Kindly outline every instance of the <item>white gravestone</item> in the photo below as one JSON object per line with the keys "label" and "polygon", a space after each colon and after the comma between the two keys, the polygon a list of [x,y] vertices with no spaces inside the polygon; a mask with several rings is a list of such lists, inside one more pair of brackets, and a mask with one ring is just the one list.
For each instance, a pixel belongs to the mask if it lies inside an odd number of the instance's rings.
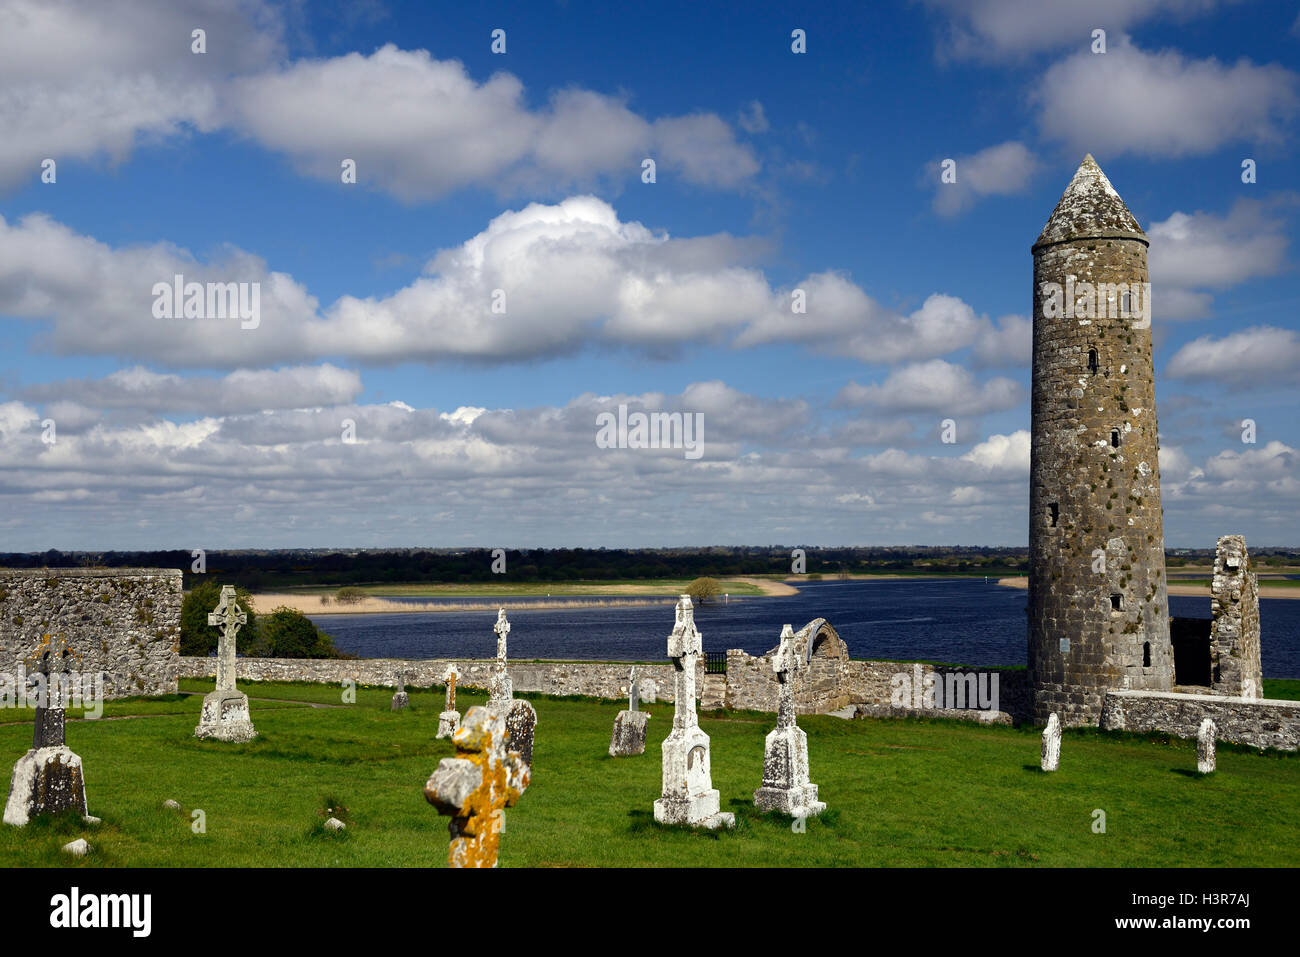
{"label": "white gravestone", "polygon": [[702,653],[702,638],[694,623],[690,596],[682,595],[676,607],[676,622],[668,641],[668,656],[674,664],[674,710],[673,729],[662,745],[662,796],[654,804],[655,821],[667,824],[684,824],[708,828],[735,827],[735,814],[720,811],[720,793],[712,787],[710,765],[710,739],[698,725],[695,688],[697,663]]}
{"label": "white gravestone", "polygon": [[1207,717],[1201,722],[1198,732],[1198,762],[1197,769],[1200,774],[1207,774],[1214,772],[1217,766],[1216,751],[1217,726],[1213,720]]}
{"label": "white gravestone", "polygon": [[801,818],[819,814],[826,809],[826,804],[818,800],[818,787],[810,782],[806,733],[797,726],[793,692],[793,680],[802,663],[794,645],[794,632],[787,623],[782,630],[780,645],[771,663],[778,680],[778,711],[777,726],[766,738],[762,786],[754,792],[754,804],[762,811],[775,811]]}
{"label": "white gravestone", "polygon": [[456,683],[459,676],[455,664],[450,664],[444,675],[446,686],[446,697],[444,711],[440,713],[438,730],[436,735],[436,739],[450,738],[460,727],[461,718],[459,713],[456,709]]}
{"label": "white gravestone", "polygon": [[490,683],[488,707],[500,710],[503,716],[511,708],[513,697],[513,686],[507,668],[507,637],[511,629],[504,608],[500,608],[498,618],[494,628],[497,638],[497,657]]}
{"label": "white gravestone", "polygon": [[650,715],[639,710],[640,694],[640,683],[637,677],[637,669],[633,667],[629,675],[629,705],[627,710],[620,711],[615,720],[608,754],[614,757],[639,755],[644,753],[647,725]]}
{"label": "white gravestone", "polygon": [[1059,765],[1061,742],[1061,725],[1057,713],[1053,712],[1050,717],[1042,736],[1041,753],[1041,770],[1047,772],[1056,771]]}
{"label": "white gravestone", "polygon": [[403,673],[398,672],[396,676],[397,690],[393,697],[391,705],[391,710],[396,711],[406,709],[409,705],[409,696],[405,689]]}
{"label": "white gravestone", "polygon": [[204,698],[200,722],[194,733],[194,737],[236,742],[250,741],[257,735],[251,720],[247,696],[236,689],[236,635],[240,627],[247,622],[247,616],[238,606],[235,588],[228,585],[222,587],[219,604],[208,617],[209,625],[221,628],[218,650],[216,690]]}

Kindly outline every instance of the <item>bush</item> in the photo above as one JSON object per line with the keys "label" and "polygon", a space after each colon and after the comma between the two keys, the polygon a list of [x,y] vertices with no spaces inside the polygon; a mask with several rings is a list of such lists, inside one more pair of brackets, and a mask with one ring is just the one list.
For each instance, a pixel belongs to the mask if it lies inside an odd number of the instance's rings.
{"label": "bush", "polygon": [[715,599],[721,592],[720,586],[715,579],[707,577],[698,577],[686,587],[685,592],[696,605]]}
{"label": "bush", "polygon": [[[205,657],[217,650],[221,629],[208,625],[208,615],[216,609],[220,600],[221,584],[213,579],[197,583],[184,598],[182,604],[180,654]],[[236,638],[236,651],[240,654],[254,653],[260,642],[258,623],[252,598],[246,589],[236,586],[236,603],[249,619],[238,631]]]}
{"label": "bush", "polygon": [[331,604],[331,597],[326,594],[322,594],[319,599],[322,606],[327,606]]}
{"label": "bush", "polygon": [[305,615],[298,611],[280,606],[263,618],[259,627],[266,647],[262,654],[269,657],[298,658],[337,658],[345,656],[335,647],[332,637],[322,631]]}
{"label": "bush", "polygon": [[365,599],[366,595],[362,589],[350,586],[339,589],[335,596],[335,601],[339,604],[351,605],[355,604],[359,604]]}

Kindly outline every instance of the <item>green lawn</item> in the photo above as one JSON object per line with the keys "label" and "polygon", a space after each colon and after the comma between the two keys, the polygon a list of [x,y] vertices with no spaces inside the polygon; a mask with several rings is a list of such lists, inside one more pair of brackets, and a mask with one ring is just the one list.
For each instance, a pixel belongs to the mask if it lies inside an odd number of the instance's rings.
{"label": "green lawn", "polygon": [[[508,815],[501,856],[503,866],[859,866],[864,865],[1033,866],[1294,866],[1300,862],[1300,757],[1220,746],[1218,773],[1204,778],[1195,775],[1195,743],[1067,730],[1059,773],[1038,771],[1039,733],[1031,728],[988,727],[949,721],[799,719],[809,738],[812,772],[831,811],[796,834],[787,819],[754,814],[750,797],[761,775],[764,738],[774,716],[747,712],[705,715],[701,723],[713,741],[713,781],[739,822],[734,833],[700,833],[654,825],[651,806],[660,789],[659,744],[671,726],[671,705],[651,706],[651,745],[641,757],[612,759],[605,753],[618,703],[529,695],[539,713],[533,784]],[[450,743],[433,739],[443,694],[412,687],[410,710],[390,712],[391,689],[360,687],[356,705],[343,705],[338,686],[249,683],[251,697],[292,699],[251,704],[261,739],[243,746],[192,738],[200,703],[199,696],[114,704],[149,716],[137,720],[68,722],[68,744],[84,758],[91,813],[104,818],[98,829],[70,820],[0,829],[0,866],[112,866],[440,866],[446,862],[447,824],[423,799],[422,786],[440,758],[454,753]],[[30,745],[30,726],[0,725],[0,755],[12,762]],[[59,845],[84,834],[97,851],[80,862],[58,853]],[[331,837],[321,828],[326,808],[343,805],[349,830]],[[206,814],[206,834],[191,833],[192,810]],[[1094,808],[1106,813],[1106,834],[1093,833]],[[460,708],[483,702],[482,694],[460,693]],[[166,798],[181,802],[183,813],[162,810]],[[185,687],[207,691],[211,682],[185,682]]]}

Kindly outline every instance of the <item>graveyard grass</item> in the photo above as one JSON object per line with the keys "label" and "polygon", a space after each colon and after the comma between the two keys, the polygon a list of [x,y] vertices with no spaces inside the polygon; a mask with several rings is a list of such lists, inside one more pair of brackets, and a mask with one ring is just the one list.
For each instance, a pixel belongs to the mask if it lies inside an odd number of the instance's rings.
{"label": "graveyard grass", "polygon": [[[1300,856],[1300,824],[1289,810],[1300,804],[1300,756],[1220,745],[1217,774],[1198,776],[1194,741],[1075,730],[1064,732],[1060,771],[1047,775],[1038,770],[1040,730],[909,719],[847,721],[827,715],[799,718],[809,738],[812,776],[830,810],[795,834],[787,817],[757,815],[750,800],[761,776],[764,741],[775,715],[751,712],[703,713],[700,723],[712,739],[713,781],[738,823],[733,832],[713,833],[656,826],[651,807],[660,790],[660,743],[671,728],[672,704],[653,704],[646,754],[613,760],[606,753],[618,702],[524,694],[539,712],[533,782],[516,807],[507,810],[501,866],[1291,866]],[[111,703],[103,721],[68,721],[68,743],[84,760],[90,813],[104,819],[97,827],[70,818],[36,821],[24,829],[0,826],[0,864],[7,866],[353,866],[444,866],[448,841],[447,822],[423,798],[423,784],[452,744],[434,739],[442,690],[409,688],[411,708],[391,712],[392,688],[358,688],[356,705],[344,705],[336,685],[244,683],[260,738],[246,745],[201,741],[191,737],[209,681],[186,681],[181,689],[201,694]],[[6,768],[30,746],[31,727],[10,711],[0,729]],[[96,851],[80,861],[59,853],[61,844],[85,835]],[[1268,695],[1295,697],[1300,682],[1266,682]],[[347,831],[333,836],[321,827],[330,813],[349,823]],[[486,697],[462,688],[457,697],[462,711]],[[205,812],[206,834],[191,831],[194,809]],[[1105,811],[1105,834],[1094,833],[1094,810]],[[181,812],[162,809],[168,797],[181,803]]]}

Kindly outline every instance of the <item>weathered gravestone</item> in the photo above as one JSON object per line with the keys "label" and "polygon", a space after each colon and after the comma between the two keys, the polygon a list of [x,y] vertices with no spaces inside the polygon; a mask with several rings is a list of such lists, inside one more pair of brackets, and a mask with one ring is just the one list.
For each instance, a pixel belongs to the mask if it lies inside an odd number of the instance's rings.
{"label": "weathered gravestone", "polygon": [[1198,773],[1205,774],[1213,773],[1217,768],[1216,747],[1217,727],[1214,721],[1207,717],[1201,722],[1198,732],[1198,762],[1197,767]]}
{"label": "weathered gravestone", "polygon": [[391,710],[396,711],[406,709],[409,705],[409,696],[405,689],[404,680],[404,675],[401,671],[396,674],[397,690],[392,699],[391,706]]}
{"label": "weathered gravestone", "polygon": [[676,622],[668,641],[668,656],[674,664],[674,710],[673,729],[663,743],[662,797],[654,802],[654,815],[657,822],[669,824],[685,824],[707,828],[734,827],[734,814],[720,811],[720,793],[711,787],[710,738],[699,728],[696,707],[696,667],[702,651],[702,638],[693,621],[693,608],[689,595],[682,595],[676,607]]}
{"label": "weathered gravestone", "polygon": [[218,607],[207,617],[209,625],[221,628],[218,650],[216,690],[204,698],[200,723],[195,729],[194,737],[234,742],[247,742],[257,736],[251,720],[247,696],[236,689],[236,635],[240,627],[247,622],[247,616],[238,605],[234,586],[222,586]]}
{"label": "weathered gravestone", "polygon": [[629,675],[629,708],[618,713],[614,723],[609,752],[611,756],[630,756],[643,754],[645,749],[647,722],[650,715],[639,710],[640,692],[640,683],[637,678],[637,669],[633,667]]}
{"label": "weathered gravestone", "polygon": [[641,704],[653,704],[657,703],[658,688],[657,683],[653,678],[644,678],[639,681],[640,696],[639,699]]}
{"label": "weathered gravestone", "polygon": [[446,695],[444,711],[440,713],[438,730],[436,735],[437,739],[449,738],[460,728],[460,715],[456,708],[456,683],[459,675],[455,665],[451,663],[444,674],[446,686]]}
{"label": "weathered gravestone", "polygon": [[83,818],[88,815],[81,759],[65,743],[65,711],[69,649],[54,652],[46,650],[40,657],[38,684],[43,683],[35,712],[33,747],[14,764],[4,816],[4,823],[20,827],[25,826],[33,816],[76,810]]}
{"label": "weathered gravestone", "polygon": [[818,786],[810,782],[806,733],[797,726],[792,680],[802,661],[795,648],[793,628],[787,623],[782,630],[780,645],[771,663],[778,680],[778,711],[777,726],[766,738],[762,786],[754,792],[754,803],[761,811],[777,811],[800,818],[820,814],[827,806],[818,800]]}
{"label": "weathered gravestone", "polygon": [[537,715],[535,709],[527,700],[514,699],[505,715],[506,745],[508,750],[519,754],[526,764],[532,767]]}
{"label": "weathered gravestone", "polygon": [[497,865],[500,837],[504,830],[504,808],[515,804],[529,785],[531,774],[529,766],[518,753],[506,749],[505,717],[488,707],[472,707],[467,714],[463,725],[452,738],[457,750],[457,757],[443,759],[425,785],[425,797],[440,813],[451,817],[448,861],[450,867],[493,867]]}
{"label": "weathered gravestone", "polygon": [[497,657],[491,681],[487,706],[501,715],[505,722],[508,751],[519,753],[528,765],[532,765],[537,715],[535,709],[526,701],[514,699],[512,681],[507,670],[507,637],[511,629],[504,608],[500,608],[494,630],[497,636]]}
{"label": "weathered gravestone", "polygon": [[1041,770],[1046,772],[1057,771],[1059,764],[1061,741],[1061,725],[1057,712],[1052,712],[1042,736],[1041,753]]}

